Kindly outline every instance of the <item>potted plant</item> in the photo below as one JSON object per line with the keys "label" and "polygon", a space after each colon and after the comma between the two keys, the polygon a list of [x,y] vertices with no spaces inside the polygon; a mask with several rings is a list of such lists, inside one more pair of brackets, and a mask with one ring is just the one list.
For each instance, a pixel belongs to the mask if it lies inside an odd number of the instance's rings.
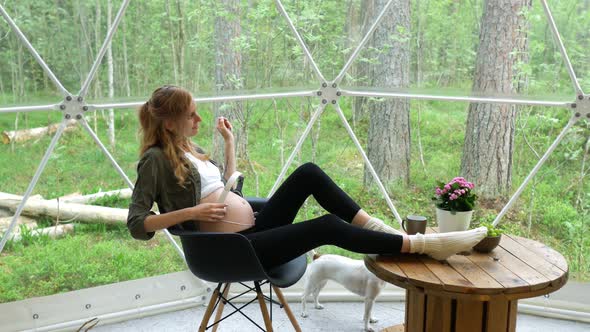
{"label": "potted plant", "polygon": [[488,231],[487,236],[472,248],[479,252],[486,253],[490,252],[499,245],[503,231],[500,227],[495,227],[490,223],[482,223],[481,226],[487,227]]}
{"label": "potted plant", "polygon": [[473,191],[474,184],[465,180],[463,177],[456,177],[448,183],[439,182],[435,190],[435,195],[432,199],[435,201],[436,209],[436,217],[440,233],[441,232],[463,231],[468,229],[470,224],[477,196]]}

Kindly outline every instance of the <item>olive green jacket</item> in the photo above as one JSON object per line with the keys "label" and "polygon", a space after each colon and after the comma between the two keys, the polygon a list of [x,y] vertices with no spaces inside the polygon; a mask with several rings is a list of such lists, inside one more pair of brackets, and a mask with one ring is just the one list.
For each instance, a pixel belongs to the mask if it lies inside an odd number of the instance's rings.
{"label": "olive green jacket", "polygon": [[[201,179],[197,169],[192,163],[188,163],[191,169],[184,183],[184,187],[179,185],[169,161],[159,147],[150,147],[142,156],[137,167],[137,178],[132,195],[127,221],[127,226],[133,238],[144,240],[149,240],[154,236],[154,232],[146,232],[144,222],[147,217],[156,213],[152,211],[153,203],[157,203],[159,212],[164,213],[194,206],[200,201],[201,189]],[[182,229],[193,230],[198,230],[198,224],[192,220],[188,220],[179,225]],[[201,149],[196,150],[203,154]],[[214,164],[219,167],[214,161],[210,160]],[[222,181],[226,180],[222,176]]]}

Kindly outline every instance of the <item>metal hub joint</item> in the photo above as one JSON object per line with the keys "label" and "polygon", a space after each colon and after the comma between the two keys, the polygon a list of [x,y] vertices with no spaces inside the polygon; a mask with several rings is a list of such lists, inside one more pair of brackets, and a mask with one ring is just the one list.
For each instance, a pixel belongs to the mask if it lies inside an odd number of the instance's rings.
{"label": "metal hub joint", "polygon": [[60,109],[64,115],[65,119],[82,119],[83,113],[87,111],[88,107],[83,97],[79,96],[66,96],[63,101],[59,106]]}
{"label": "metal hub joint", "polygon": [[329,104],[327,103],[336,104],[341,96],[341,92],[336,83],[332,82],[324,82],[321,86],[317,93],[318,98],[320,99],[322,104]]}
{"label": "metal hub joint", "polygon": [[576,120],[585,119],[589,121],[590,121],[590,95],[581,95],[577,98],[576,102],[571,105]]}

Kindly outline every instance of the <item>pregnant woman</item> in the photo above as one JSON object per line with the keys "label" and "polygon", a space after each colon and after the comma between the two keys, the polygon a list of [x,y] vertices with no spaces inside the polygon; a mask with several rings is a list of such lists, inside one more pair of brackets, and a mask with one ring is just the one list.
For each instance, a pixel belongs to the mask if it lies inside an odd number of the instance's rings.
{"label": "pregnant woman", "polygon": [[[330,244],[355,252],[371,254],[424,253],[436,259],[442,260],[460,251],[468,250],[486,235],[487,229],[483,227],[468,231],[425,235],[419,234],[409,236],[392,228],[363,210],[316,165],[308,162],[296,169],[283,183],[255,217],[250,206],[242,197],[230,192],[223,203],[217,203],[224,189],[224,183],[236,170],[234,141],[231,122],[220,116],[216,121],[216,128],[224,140],[225,169],[222,174],[216,163],[190,140],[198,133],[201,120],[191,94],[182,88],[168,85],[156,89],[149,100],[138,109],[141,131],[140,160],[137,167],[138,175],[129,209],[127,224],[133,238],[148,240],[153,237],[155,231],[175,225],[190,230],[242,233],[250,240],[263,266],[269,268],[286,262],[318,246]],[[329,213],[320,217],[297,223],[293,222],[300,208],[310,195]],[[156,214],[151,210],[154,202],[158,204],[160,214]]]}

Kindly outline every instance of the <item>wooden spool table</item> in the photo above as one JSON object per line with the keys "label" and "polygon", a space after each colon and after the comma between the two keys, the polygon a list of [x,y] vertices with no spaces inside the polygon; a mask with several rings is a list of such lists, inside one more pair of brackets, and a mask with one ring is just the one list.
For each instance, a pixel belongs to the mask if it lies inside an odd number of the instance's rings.
{"label": "wooden spool table", "polygon": [[[433,331],[440,332],[515,331],[518,299],[527,298],[548,294],[561,288],[567,281],[568,267],[565,259],[561,254],[539,242],[511,235],[504,234],[498,247],[488,254],[473,251],[468,255],[454,255],[442,263],[424,255],[410,255],[365,257],[364,262],[368,269],[381,279],[406,289],[405,324],[390,327],[381,332],[405,331],[410,332]],[[429,228],[426,232],[436,232],[435,228]]]}

